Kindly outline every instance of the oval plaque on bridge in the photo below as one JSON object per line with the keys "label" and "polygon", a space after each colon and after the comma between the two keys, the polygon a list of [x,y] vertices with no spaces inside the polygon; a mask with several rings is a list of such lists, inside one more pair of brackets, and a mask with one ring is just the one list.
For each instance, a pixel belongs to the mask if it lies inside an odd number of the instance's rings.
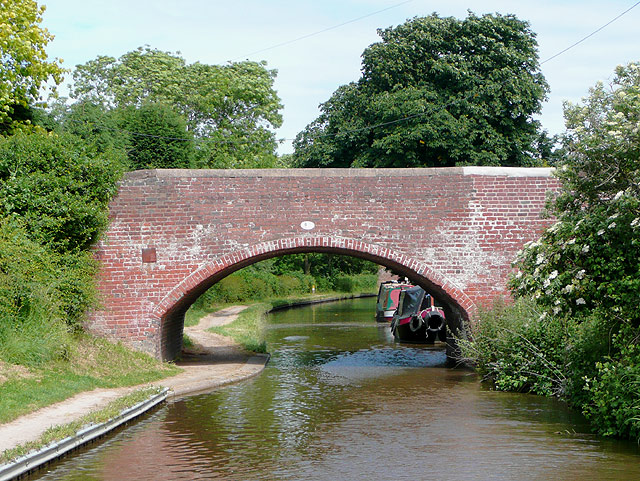
{"label": "oval plaque on bridge", "polygon": [[301,228],[305,230],[311,230],[315,228],[315,223],[311,221],[303,221],[300,225]]}

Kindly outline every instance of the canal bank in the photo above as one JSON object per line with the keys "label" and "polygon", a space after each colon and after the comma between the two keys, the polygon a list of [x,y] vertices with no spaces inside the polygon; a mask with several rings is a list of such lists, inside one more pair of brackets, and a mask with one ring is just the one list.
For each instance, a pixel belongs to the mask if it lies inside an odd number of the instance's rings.
{"label": "canal bank", "polygon": [[[229,339],[206,331],[209,327],[231,323],[246,306],[232,306],[206,316],[198,325],[184,329],[195,345],[178,365],[183,370],[178,375],[150,384],[169,389],[165,398],[174,399],[212,389],[252,377],[261,372],[268,360],[268,355],[260,355],[245,352]],[[50,428],[71,423],[106,407],[112,402],[144,386],[134,386],[125,388],[111,389],[99,389],[82,393],[64,401],[21,417],[13,421],[0,426],[0,452],[12,450],[30,443],[36,443]],[[154,408],[154,404],[147,403],[148,409]],[[34,460],[29,469],[37,467]],[[138,415],[145,413],[141,410]]]}
{"label": "canal bank", "polygon": [[[183,370],[180,374],[149,385],[162,389],[162,396],[154,395],[140,404],[126,410],[106,422],[80,429],[77,434],[51,443],[43,447],[38,441],[46,432],[54,427],[76,422],[91,414],[103,409],[116,400],[133,392],[142,386],[113,389],[99,389],[79,394],[64,401],[29,414],[0,426],[0,452],[5,453],[23,447],[34,446],[32,450],[4,465],[0,465],[0,480],[11,479],[16,475],[36,469],[40,465],[62,456],[69,451],[90,442],[155,407],[166,399],[172,400],[210,390],[253,377],[261,372],[269,359],[269,355],[248,353],[227,337],[208,332],[209,328],[231,324],[247,306],[240,305],[227,307],[204,316],[197,325],[185,328],[185,333],[195,345],[183,353],[182,360],[176,364]],[[279,301],[271,310],[277,310],[314,304],[363,297],[370,297],[374,294],[350,294],[346,295]],[[87,435],[87,429],[100,434],[92,437]]]}
{"label": "canal bank", "polygon": [[639,452],[636,443],[606,440],[593,435],[584,419],[559,400],[530,395],[498,392],[486,389],[473,371],[446,368],[443,346],[409,345],[395,342],[387,326],[372,321],[375,298],[314,305],[269,314],[263,334],[273,356],[259,376],[196,396],[187,396],[164,405],[135,424],[112,435],[96,445],[52,465],[32,477],[33,481],[70,481],[80,479],[103,481],[134,479],[189,481],[196,479],[223,479],[231,481],[262,479],[306,481],[427,479],[449,480],[532,480],[554,479],[560,481],[640,480]]}

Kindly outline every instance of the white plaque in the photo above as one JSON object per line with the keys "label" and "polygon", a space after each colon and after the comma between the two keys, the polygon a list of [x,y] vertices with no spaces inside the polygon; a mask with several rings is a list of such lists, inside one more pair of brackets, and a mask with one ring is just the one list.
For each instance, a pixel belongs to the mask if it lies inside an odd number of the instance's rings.
{"label": "white plaque", "polygon": [[311,221],[303,221],[300,225],[301,228],[305,230],[311,230],[315,228],[315,223]]}

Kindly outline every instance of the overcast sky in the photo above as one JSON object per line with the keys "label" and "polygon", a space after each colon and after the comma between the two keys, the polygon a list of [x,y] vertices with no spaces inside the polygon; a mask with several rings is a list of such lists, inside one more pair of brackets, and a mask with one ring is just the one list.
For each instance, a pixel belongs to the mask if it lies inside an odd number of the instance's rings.
{"label": "overcast sky", "polygon": [[[529,22],[537,37],[541,62],[596,30],[635,4],[638,0],[534,0],[525,1],[489,0],[481,1],[435,0],[83,0],[40,0],[46,7],[43,24],[56,37],[48,46],[48,56],[62,58],[67,69],[102,55],[118,56],[144,45],[167,51],[179,51],[188,62],[222,64],[230,60],[266,60],[269,68],[279,70],[275,86],[284,106],[284,123],[277,133],[278,138],[287,139],[278,150],[283,154],[291,151],[290,140],[319,114],[318,105],[327,100],[337,87],[360,78],[361,52],[369,45],[379,40],[375,29],[399,25],[409,18],[437,13],[441,16],[466,17],[468,9],[477,14],[491,13],[512,14]],[[541,116],[542,125],[552,134],[563,132],[562,101],[579,102],[596,82],[610,80],[616,65],[640,60],[640,4],[618,20],[572,49],[542,65],[542,71],[552,89]]]}

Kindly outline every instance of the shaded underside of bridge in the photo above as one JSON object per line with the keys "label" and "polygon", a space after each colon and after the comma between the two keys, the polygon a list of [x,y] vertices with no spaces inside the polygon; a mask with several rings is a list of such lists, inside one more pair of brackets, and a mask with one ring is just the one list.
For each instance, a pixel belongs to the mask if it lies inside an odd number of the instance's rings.
{"label": "shaded underside of bridge", "polygon": [[434,169],[280,169],[258,170],[153,170],[130,172],[120,184],[119,194],[110,205],[111,226],[94,252],[101,265],[100,282],[101,308],[90,314],[89,330],[164,359],[172,359],[180,351],[185,310],[209,287],[234,271],[261,260],[290,253],[323,252],[350,255],[367,259],[402,273],[435,295],[455,324],[472,316],[478,306],[490,304],[494,298],[508,296],[506,284],[516,252],[528,241],[537,237],[547,221],[540,219],[547,192],[557,190],[558,183],[549,169],[463,167]]}

